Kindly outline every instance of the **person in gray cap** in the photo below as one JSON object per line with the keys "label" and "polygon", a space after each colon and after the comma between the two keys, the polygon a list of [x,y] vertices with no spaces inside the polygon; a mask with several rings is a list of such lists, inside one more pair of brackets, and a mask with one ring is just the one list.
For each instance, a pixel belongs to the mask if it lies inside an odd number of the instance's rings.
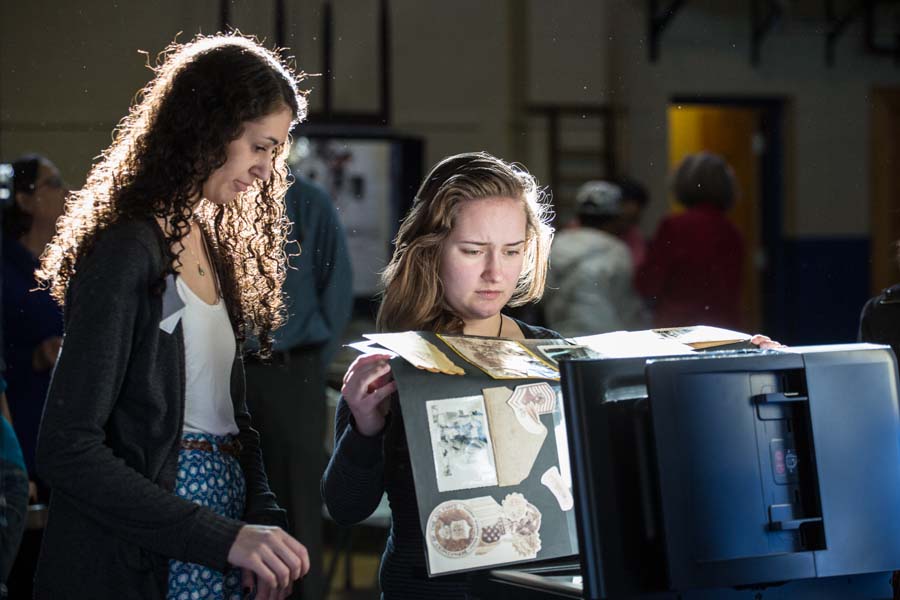
{"label": "person in gray cap", "polygon": [[645,309],[632,284],[633,264],[627,245],[618,237],[627,224],[623,218],[623,193],[619,186],[605,181],[589,181],[581,187],[576,195],[577,219],[576,225],[558,233],[552,247],[544,309],[547,325],[566,336],[575,336],[630,329],[642,329],[648,326],[649,320]]}

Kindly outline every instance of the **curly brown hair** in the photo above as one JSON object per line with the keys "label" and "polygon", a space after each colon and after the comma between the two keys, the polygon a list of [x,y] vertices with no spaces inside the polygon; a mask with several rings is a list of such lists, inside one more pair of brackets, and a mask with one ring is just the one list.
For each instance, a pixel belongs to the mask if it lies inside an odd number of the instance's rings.
{"label": "curly brown hair", "polygon": [[296,124],[306,116],[306,98],[296,85],[305,75],[294,71],[279,50],[268,51],[253,38],[235,33],[196,37],[186,44],[172,43],[156,59],[155,78],[139,92],[128,115],[117,125],[112,143],[91,169],[84,187],[69,196],[55,236],[42,255],[38,277],[62,306],[79,260],[90,252],[98,235],[115,222],[126,219],[167,219],[172,228],[163,232],[168,262],[154,289],[163,290],[165,278],[180,266],[172,247],[180,247],[193,218],[200,224],[210,242],[212,258],[221,276],[221,288],[239,339],[257,335],[262,356],[271,350],[271,333],[283,322],[282,289],[285,272],[285,237],[289,227],[282,199],[290,184],[286,165],[289,143],[274,153],[272,175],[268,181],[259,181],[226,205],[218,205],[201,198],[202,186],[212,173],[225,164],[227,145],[241,135],[245,123],[267,116],[287,105]]}
{"label": "curly brown hair", "polygon": [[392,259],[381,275],[384,290],[376,324],[380,331],[426,330],[444,333],[461,333],[464,321],[445,303],[443,282],[439,278],[441,250],[450,234],[461,203],[500,196],[521,200],[526,217],[526,241],[523,265],[515,291],[508,305],[517,306],[539,300],[544,292],[553,229],[549,224],[552,214],[549,203],[533,176],[520,166],[508,163],[485,152],[474,152],[450,156],[438,163],[426,177],[418,191],[412,207],[400,225]]}

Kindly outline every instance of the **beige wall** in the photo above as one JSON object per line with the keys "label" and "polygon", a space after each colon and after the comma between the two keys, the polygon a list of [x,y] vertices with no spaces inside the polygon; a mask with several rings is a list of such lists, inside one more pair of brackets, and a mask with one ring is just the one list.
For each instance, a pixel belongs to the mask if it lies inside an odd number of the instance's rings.
{"label": "beige wall", "polygon": [[[888,60],[862,56],[858,25],[839,44],[836,68],[825,67],[822,22],[805,19],[787,20],[765,40],[760,68],[750,67],[748,8],[709,0],[691,0],[676,17],[662,39],[660,62],[648,63],[644,0],[454,0],[393,0],[391,18],[393,71],[393,126],[426,137],[428,164],[452,152],[483,149],[526,163],[542,180],[548,175],[545,123],[524,113],[524,106],[537,102],[615,102],[626,111],[620,126],[620,154],[625,170],[650,186],[654,199],[647,225],[648,231],[665,208],[666,140],[666,103],[675,94],[784,96],[790,103],[792,129],[786,154],[793,166],[785,216],[792,235],[855,235],[868,233],[868,91],[874,86],[900,85],[900,71]],[[30,149],[50,155],[74,185],[80,185],[92,159],[109,143],[111,128],[125,113],[134,94],[150,77],[139,48],[155,55],[181,30],[183,39],[218,28],[218,0],[127,2],[33,2],[0,2],[0,156],[7,159]],[[336,109],[370,111],[377,105],[377,0],[335,0],[334,96]],[[299,66],[309,72],[321,72],[321,1],[287,1],[288,42]],[[231,3],[232,22],[243,31],[273,40],[273,14],[270,2],[239,0]],[[313,110],[320,107],[322,78],[308,79]]]}
{"label": "beige wall", "polygon": [[[398,0],[392,1],[393,126],[426,137],[428,163],[450,153],[482,148],[522,162],[537,162],[537,171],[546,171],[542,122],[523,118],[521,108],[529,102],[589,101],[604,93],[606,72],[603,3],[590,2],[556,3],[549,0],[509,0],[485,3],[479,0],[436,1]],[[163,0],[113,5],[98,0],[67,4],[46,0],[29,3],[3,3],[0,10],[0,152],[6,158],[31,149],[46,153],[58,162],[73,184],[80,184],[91,160],[108,144],[112,127],[125,113],[134,94],[151,77],[140,49],[154,56],[180,31],[182,41],[199,31],[210,32],[219,26],[217,0]],[[333,106],[342,111],[373,111],[378,104],[377,0],[340,0],[334,3]],[[307,80],[312,110],[322,107],[321,1],[287,2],[287,43],[300,68],[317,76]],[[243,0],[231,3],[231,21],[241,31],[274,41],[272,3]]]}
{"label": "beige wall", "polygon": [[145,66],[148,59],[137,52],[141,48],[155,56],[181,29],[188,34],[199,29],[210,30],[215,26],[215,2],[209,0],[186,2],[179,1],[119,3],[94,1],[64,3],[50,0],[34,0],[30,2],[0,2],[0,156],[7,160],[29,150],[44,153],[57,163],[72,185],[80,185],[93,158],[108,145],[113,127],[125,114],[133,96],[149,79],[151,73]]}
{"label": "beige wall", "polygon": [[869,171],[868,92],[875,85],[900,85],[900,72],[890,60],[862,55],[859,22],[839,41],[835,68],[825,66],[824,24],[817,20],[786,21],[764,40],[759,68],[750,65],[749,22],[745,5],[728,10],[713,0],[693,0],[676,16],[662,38],[660,61],[650,65],[645,46],[645,2],[638,0],[613,0],[613,26],[621,42],[612,46],[616,100],[628,107],[625,156],[628,170],[639,179],[650,183],[655,201],[648,219],[652,223],[665,208],[666,142],[666,101],[673,95],[781,96],[789,101],[791,130],[785,154],[793,167],[785,201],[787,234],[797,236],[868,235]]}

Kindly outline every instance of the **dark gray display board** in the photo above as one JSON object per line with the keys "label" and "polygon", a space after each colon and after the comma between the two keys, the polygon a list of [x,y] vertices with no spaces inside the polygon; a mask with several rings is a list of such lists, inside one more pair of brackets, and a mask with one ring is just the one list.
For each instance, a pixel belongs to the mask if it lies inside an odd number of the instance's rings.
{"label": "dark gray display board", "polygon": [[[570,481],[563,406],[558,382],[532,379],[495,380],[464,360],[435,335],[425,332],[424,336],[467,372],[462,377],[419,370],[401,358],[394,358],[391,363],[398,390],[412,466],[422,530],[425,537],[430,576],[573,555],[578,553],[574,508],[566,507],[564,499],[558,500],[559,486],[555,495],[542,479],[548,480],[547,472],[555,467],[561,473],[557,481]],[[546,432],[530,470],[520,483],[502,486],[496,484],[440,491],[439,480],[448,486],[447,470],[442,467],[440,479],[436,467],[436,460],[455,466],[446,456],[459,450],[459,462],[463,463],[473,454],[481,458],[487,450],[483,445],[459,440],[479,437],[480,429],[466,425],[469,414],[449,407],[447,415],[435,416],[447,407],[476,404],[484,389],[506,387],[512,392],[517,386],[547,382],[553,389],[554,408],[538,417]],[[438,420],[447,425],[445,437],[434,438]],[[510,444],[519,439],[506,435],[507,458]],[[530,448],[535,447],[534,439],[526,436]],[[539,538],[539,551],[533,552]],[[464,425],[457,424],[457,413]],[[527,454],[528,448],[522,446],[522,453]]]}

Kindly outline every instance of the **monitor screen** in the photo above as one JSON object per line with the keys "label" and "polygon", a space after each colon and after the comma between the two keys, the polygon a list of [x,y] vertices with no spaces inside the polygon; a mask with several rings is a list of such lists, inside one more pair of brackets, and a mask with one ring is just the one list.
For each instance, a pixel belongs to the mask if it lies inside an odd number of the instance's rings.
{"label": "monitor screen", "polygon": [[562,385],[567,411],[578,524],[586,597],[616,597],[655,592],[762,586],[783,582],[887,571],[900,568],[900,530],[891,517],[900,503],[900,453],[896,361],[889,349],[867,345],[847,345],[778,352],[719,353],[662,359],[572,360],[561,363]]}

